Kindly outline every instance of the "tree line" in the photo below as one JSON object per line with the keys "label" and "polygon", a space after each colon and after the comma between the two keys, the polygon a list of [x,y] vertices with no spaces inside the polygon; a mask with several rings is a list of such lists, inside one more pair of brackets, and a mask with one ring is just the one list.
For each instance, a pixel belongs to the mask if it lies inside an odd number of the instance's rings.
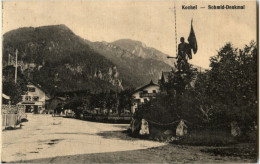
{"label": "tree line", "polygon": [[135,89],[126,89],[119,92],[116,92],[112,90],[109,92],[94,93],[94,94],[89,92],[89,93],[83,96],[74,96],[67,101],[64,106],[63,109],[72,109],[75,113],[76,117],[79,117],[84,111],[85,110],[93,110],[96,108],[98,108],[102,110],[108,110],[108,111],[112,110],[113,113],[118,113],[119,115],[125,111],[123,110],[127,110],[130,111],[133,103],[133,99],[132,94],[134,90]]}
{"label": "tree line", "polygon": [[163,83],[159,81],[161,91],[165,91],[165,94],[158,95],[157,98],[141,106],[134,117],[137,119],[145,118],[152,121],[164,124],[177,120],[184,119],[192,129],[198,129],[202,128],[211,129],[217,129],[221,128],[229,130],[231,121],[236,121],[244,133],[258,125],[257,124],[257,107],[258,103],[257,98],[257,49],[256,44],[253,40],[250,44],[245,46],[243,50],[236,48],[235,49],[231,43],[228,43],[221,48],[216,55],[210,58],[210,69],[204,72],[200,72],[191,65],[188,68],[185,72],[175,71],[177,72],[171,72],[168,83]]}

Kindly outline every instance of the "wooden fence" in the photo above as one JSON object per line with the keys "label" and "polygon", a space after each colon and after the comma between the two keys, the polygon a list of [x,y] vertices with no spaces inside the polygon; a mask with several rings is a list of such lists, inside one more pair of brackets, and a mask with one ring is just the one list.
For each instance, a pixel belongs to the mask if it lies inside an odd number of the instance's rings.
{"label": "wooden fence", "polygon": [[27,115],[25,114],[25,110],[23,106],[9,105],[5,105],[4,103],[1,107],[2,111],[2,130],[10,127],[12,128],[16,128],[16,126],[20,124],[22,121],[22,120],[27,118]]}

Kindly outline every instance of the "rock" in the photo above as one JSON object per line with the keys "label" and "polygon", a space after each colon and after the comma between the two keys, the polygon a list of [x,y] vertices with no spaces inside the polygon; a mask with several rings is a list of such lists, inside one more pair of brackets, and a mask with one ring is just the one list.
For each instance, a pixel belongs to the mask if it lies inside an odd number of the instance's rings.
{"label": "rock", "polygon": [[171,136],[173,137],[169,136],[166,138],[166,142],[172,142],[176,140],[176,137]]}
{"label": "rock", "polygon": [[166,139],[166,142],[169,142],[167,143],[172,142],[171,137],[169,135]]}
{"label": "rock", "polygon": [[159,138],[155,137],[154,140],[159,141],[160,141]]}
{"label": "rock", "polygon": [[164,137],[162,136],[160,136],[160,141],[164,141]]}
{"label": "rock", "polygon": [[231,124],[231,135],[235,137],[240,136],[241,135],[241,131],[239,127],[237,122],[236,121],[232,121]]}
{"label": "rock", "polygon": [[149,140],[153,140],[153,137],[151,136],[148,137]]}
{"label": "rock", "polygon": [[176,129],[176,136],[181,137],[179,136],[183,136],[187,134],[187,125],[183,122],[185,121],[181,120]]}
{"label": "rock", "polygon": [[130,126],[130,127],[132,134],[138,132],[140,129],[141,124],[139,120],[135,119],[132,119]]}
{"label": "rock", "polygon": [[171,141],[174,141],[178,139],[175,137],[171,137]]}
{"label": "rock", "polygon": [[142,122],[141,127],[141,128],[139,132],[140,135],[148,135],[149,133],[149,129],[148,122],[144,119],[143,118],[141,124]]}
{"label": "rock", "polygon": [[163,133],[166,135],[173,135],[173,131],[171,130],[167,130]]}

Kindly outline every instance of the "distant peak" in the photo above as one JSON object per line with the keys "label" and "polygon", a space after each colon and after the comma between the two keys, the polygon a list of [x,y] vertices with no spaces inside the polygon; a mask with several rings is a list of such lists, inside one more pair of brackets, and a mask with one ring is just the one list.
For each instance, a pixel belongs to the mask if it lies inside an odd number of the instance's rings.
{"label": "distant peak", "polygon": [[37,29],[44,28],[58,28],[66,30],[71,30],[64,24],[60,24],[56,25],[52,25],[42,26],[36,27],[36,29],[39,28]]}
{"label": "distant peak", "polygon": [[120,39],[113,42],[114,43],[132,43],[140,45],[141,45],[145,44],[140,41],[129,39]]}
{"label": "distant peak", "polygon": [[27,32],[31,32],[35,30],[48,29],[60,29],[66,31],[68,31],[73,32],[64,24],[60,24],[56,25],[49,25],[43,26],[33,27],[29,26],[31,27],[19,27],[18,29],[14,29],[9,31],[4,34],[4,35],[10,33],[15,32],[13,31]]}
{"label": "distant peak", "polygon": [[109,43],[105,41],[101,41],[101,43],[105,44],[109,44]]}

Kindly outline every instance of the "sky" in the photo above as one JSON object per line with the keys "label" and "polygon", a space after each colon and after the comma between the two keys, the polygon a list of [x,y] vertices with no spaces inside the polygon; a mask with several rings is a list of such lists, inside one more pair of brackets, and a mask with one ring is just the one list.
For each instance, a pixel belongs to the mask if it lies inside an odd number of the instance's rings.
{"label": "sky", "polygon": [[[186,41],[190,31],[191,19],[193,19],[193,26],[197,40],[198,46],[198,51],[189,62],[207,69],[210,63],[210,57],[216,55],[219,48],[223,47],[227,42],[231,42],[235,47],[242,48],[252,40],[256,40],[257,33],[256,32],[256,2],[254,1],[190,1],[132,1],[110,1],[106,0],[92,1],[81,1],[77,0],[63,1],[60,0],[52,1],[47,0],[43,1],[36,1],[12,0],[10,1],[4,1],[2,5],[2,34],[11,30],[23,27],[35,27],[49,25],[65,24],[77,35],[85,39],[92,41],[104,41],[111,42],[120,39],[126,38],[143,42],[149,47],[153,47],[171,56],[176,56],[175,23],[173,8],[176,7],[176,19],[177,41],[179,43],[179,37],[185,37]],[[245,5],[245,10],[209,10],[207,5]],[[181,5],[198,5],[198,10],[183,10]]]}

